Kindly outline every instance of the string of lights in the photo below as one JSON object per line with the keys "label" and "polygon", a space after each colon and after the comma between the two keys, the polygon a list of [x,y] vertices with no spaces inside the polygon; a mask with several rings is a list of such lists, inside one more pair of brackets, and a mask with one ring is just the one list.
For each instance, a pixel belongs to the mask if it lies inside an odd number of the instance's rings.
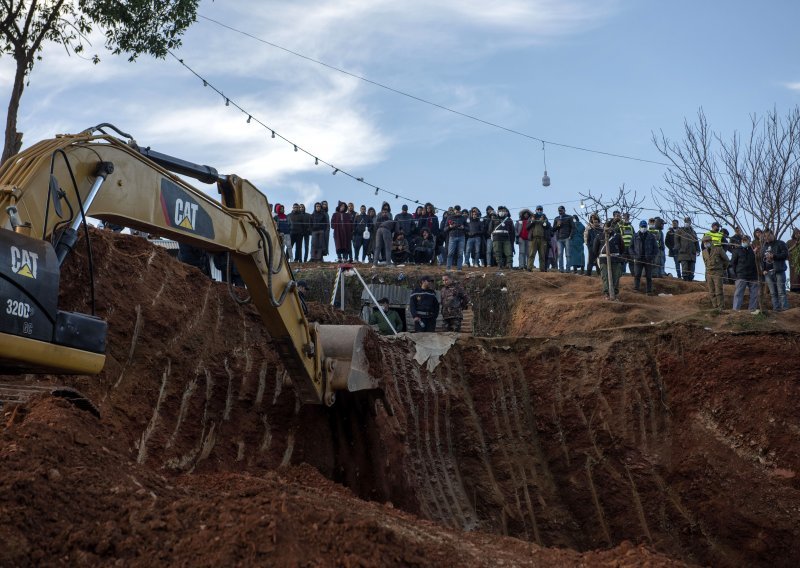
{"label": "string of lights", "polygon": [[[322,164],[332,169],[332,175],[341,174],[367,186],[373,189],[376,196],[382,193],[414,204],[421,205],[426,202],[415,198],[407,196],[392,190],[385,189],[367,181],[365,179],[327,161],[278,132],[272,127],[266,124],[251,112],[244,108],[229,96],[196,71],[170,50],[168,53],[195,77],[202,81],[203,87],[210,88],[223,99],[226,107],[233,107],[247,117],[246,124],[258,124],[269,132],[271,139],[280,139],[292,146],[295,152],[301,152],[314,159],[315,166]],[[442,208],[434,204],[437,210]]]}
{"label": "string of lights", "polygon": [[368,78],[327,63],[274,43],[199,13],[198,17],[216,25],[264,44],[316,64],[413,100],[488,126],[497,129],[532,140],[553,146],[611,157],[669,167],[673,164],[628,155],[588,148],[571,144],[549,140],[495,123],[467,113],[462,112],[446,106]]}

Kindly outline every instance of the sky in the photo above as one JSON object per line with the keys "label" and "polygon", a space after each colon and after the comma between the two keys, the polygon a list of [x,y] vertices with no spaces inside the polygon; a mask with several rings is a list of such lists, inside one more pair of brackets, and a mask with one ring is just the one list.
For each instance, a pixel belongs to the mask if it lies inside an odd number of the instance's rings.
{"label": "sky", "polygon": [[[432,201],[437,207],[507,205],[515,218],[519,209],[542,204],[551,217],[560,203],[578,212],[581,194],[614,195],[622,185],[647,198],[663,184],[664,166],[546,145],[546,164],[552,185],[543,188],[544,156],[541,142],[475,121],[362,81],[264,43],[269,42],[443,106],[546,141],[664,162],[651,140],[654,132],[680,140],[685,119],[694,121],[701,106],[713,128],[726,137],[750,127],[750,116],[776,108],[781,115],[800,102],[800,63],[796,25],[800,18],[800,3],[795,1],[581,0],[413,0],[297,0],[290,3],[271,0],[203,0],[197,21],[186,33],[177,56],[235,103],[231,105],[170,56],[163,60],[142,57],[134,63],[104,51],[100,34],[86,52],[102,57],[99,65],[50,45],[34,68],[21,102],[18,129],[24,133],[24,145],[105,122],[113,123],[145,146],[249,179],[274,203],[350,201],[378,207],[386,199],[397,212],[403,203]],[[0,93],[10,97],[13,60],[0,57]],[[293,143],[330,164],[385,190],[380,193],[295,150]],[[270,138],[270,131],[246,118],[249,114],[292,142]]]}

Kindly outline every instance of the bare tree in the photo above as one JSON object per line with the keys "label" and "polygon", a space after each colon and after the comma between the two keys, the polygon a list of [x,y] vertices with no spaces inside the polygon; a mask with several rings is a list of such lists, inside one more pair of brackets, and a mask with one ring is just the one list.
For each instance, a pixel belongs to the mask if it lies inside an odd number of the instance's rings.
{"label": "bare tree", "polygon": [[609,211],[619,210],[622,214],[628,212],[633,219],[639,217],[643,209],[641,206],[644,201],[644,197],[638,197],[637,192],[626,188],[624,182],[619,189],[617,195],[609,197],[604,197],[603,194],[595,195],[590,190],[587,194],[579,193],[586,209],[598,213],[603,210],[605,220],[609,219]]}
{"label": "bare tree", "polygon": [[[115,54],[126,53],[132,62],[141,53],[163,58],[169,49],[178,48],[183,33],[195,20],[199,0],[128,0],[124,2],[115,0],[0,0],[0,55],[9,55],[14,58],[16,66],[7,115],[4,146],[0,164],[20,150],[23,135],[17,132],[17,118],[20,100],[35,61],[40,60],[43,47],[47,42],[60,44],[70,53],[81,54],[88,43],[87,37],[95,26],[105,31],[105,46]],[[99,58],[94,54],[91,61],[98,62]]]}
{"label": "bare tree", "polygon": [[725,140],[710,128],[702,109],[698,110],[698,123],[694,124],[684,121],[684,139],[678,143],[670,140],[662,133],[653,135],[653,143],[671,164],[664,176],[666,186],[659,189],[664,198],[673,205],[673,211],[683,214],[702,213],[731,226],[740,226],[751,235],[756,226],[772,229],[779,238],[790,229],[800,216],[800,109],[796,106],[784,117],[780,117],[774,108],[762,118],[752,115],[749,135],[743,136],[735,131],[730,140]]}

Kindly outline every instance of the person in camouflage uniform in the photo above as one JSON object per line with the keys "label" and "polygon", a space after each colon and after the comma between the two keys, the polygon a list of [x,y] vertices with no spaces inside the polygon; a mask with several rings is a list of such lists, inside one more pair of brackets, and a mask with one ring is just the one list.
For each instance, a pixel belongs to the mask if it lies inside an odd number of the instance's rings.
{"label": "person in camouflage uniform", "polygon": [[441,311],[444,323],[445,330],[449,331],[460,332],[463,318],[463,310],[467,308],[469,304],[469,298],[461,283],[454,280],[447,274],[442,279],[443,288],[440,290],[441,302]]}

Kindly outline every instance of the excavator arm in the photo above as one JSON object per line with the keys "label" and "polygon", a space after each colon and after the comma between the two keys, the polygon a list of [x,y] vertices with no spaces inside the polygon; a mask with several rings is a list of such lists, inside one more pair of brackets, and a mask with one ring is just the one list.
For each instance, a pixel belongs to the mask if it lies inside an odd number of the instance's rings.
{"label": "excavator arm", "polygon": [[[367,371],[363,343],[366,326],[321,326],[307,322],[288,261],[284,256],[267,198],[247,180],[140,147],[127,135],[128,141],[97,131],[98,127],[76,135],[63,135],[37,143],[0,166],[0,301],[5,314],[0,323],[0,372],[45,372],[91,374],[100,372],[104,363],[105,321],[86,315],[57,311],[59,267],[75,243],[82,220],[87,216],[169,238],[211,252],[229,252],[303,402],[333,404],[335,389],[362,390],[378,387]],[[222,200],[218,201],[184,181],[177,173],[217,185]]]}

